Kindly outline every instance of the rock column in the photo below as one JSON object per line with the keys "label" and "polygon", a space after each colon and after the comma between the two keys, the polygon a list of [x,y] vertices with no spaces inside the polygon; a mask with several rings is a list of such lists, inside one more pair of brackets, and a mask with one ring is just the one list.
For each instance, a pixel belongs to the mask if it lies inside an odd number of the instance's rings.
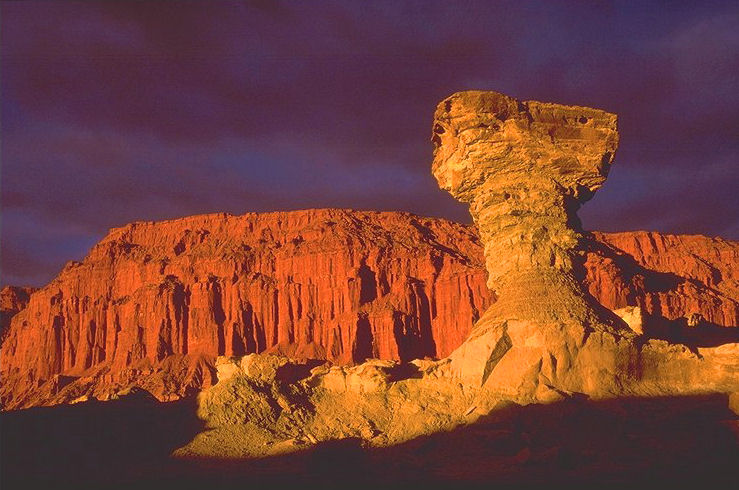
{"label": "rock column", "polygon": [[574,261],[582,235],[576,211],[605,182],[618,142],[615,115],[600,110],[530,101],[526,103],[495,92],[470,91],[455,94],[438,104],[433,129],[434,156],[432,171],[440,186],[459,200],[470,204],[470,211],[479,230],[484,248],[489,287],[495,291],[498,299],[494,308],[498,316],[542,322],[582,320],[593,316],[593,305],[574,276]]}

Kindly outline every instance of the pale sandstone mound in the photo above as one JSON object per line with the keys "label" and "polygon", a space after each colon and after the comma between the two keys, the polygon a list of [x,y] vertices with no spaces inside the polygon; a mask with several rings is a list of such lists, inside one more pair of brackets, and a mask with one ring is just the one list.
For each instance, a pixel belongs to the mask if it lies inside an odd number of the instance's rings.
{"label": "pale sandstone mound", "polygon": [[[481,231],[491,286],[499,296],[473,329],[468,339],[445,360],[405,362],[373,361],[352,367],[298,365],[285,359],[265,356],[218,360],[219,383],[199,395],[200,415],[212,430],[202,433],[176,454],[182,457],[220,456],[249,457],[288,452],[319,441],[351,437],[381,446],[470,423],[510,403],[555,402],[576,394],[594,398],[736,392],[739,388],[739,349],[736,343],[692,350],[686,345],[650,340],[628,328],[627,324],[594,300],[581,282],[579,266],[585,259],[584,250],[597,247],[580,230],[574,211],[603,183],[616,146],[615,116],[598,110],[519,101],[493,92],[467,92],[456,94],[441,103],[436,115],[434,173],[442,186],[471,204],[472,214]],[[633,323],[636,308],[621,313]]]}

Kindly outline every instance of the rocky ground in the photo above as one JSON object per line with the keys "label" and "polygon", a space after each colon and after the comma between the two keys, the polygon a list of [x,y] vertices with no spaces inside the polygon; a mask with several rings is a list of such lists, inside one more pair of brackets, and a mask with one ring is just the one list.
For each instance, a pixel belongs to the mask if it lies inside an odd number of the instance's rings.
{"label": "rocky ground", "polygon": [[555,404],[520,406],[509,402],[473,423],[387,447],[373,447],[355,438],[295,446],[296,451],[259,459],[169,458],[170,453],[203,430],[203,422],[197,417],[194,398],[167,403],[136,396],[113,402],[91,402],[74,406],[44,407],[0,414],[2,445],[0,487],[11,488],[246,488],[253,486],[319,488],[407,488],[417,485],[432,488],[458,488],[460,484],[500,488],[519,487],[621,488],[625,487],[730,488],[733,484],[739,462],[739,420],[727,407],[726,396],[635,398],[596,402],[573,398]]}

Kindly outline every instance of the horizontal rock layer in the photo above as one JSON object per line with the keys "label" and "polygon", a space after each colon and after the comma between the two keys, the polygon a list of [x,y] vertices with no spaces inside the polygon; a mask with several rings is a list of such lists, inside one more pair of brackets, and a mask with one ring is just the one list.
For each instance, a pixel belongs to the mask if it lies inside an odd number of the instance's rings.
{"label": "horizontal rock layer", "polygon": [[[446,356],[463,342],[474,323],[495,299],[487,288],[482,249],[474,227],[402,213],[361,212],[344,210],[311,210],[234,216],[223,214],[198,216],[157,223],[136,223],[112,230],[81,263],[71,262],[49,285],[32,294],[27,308],[15,315],[2,347],[0,395],[5,409],[70,401],[91,396],[105,399],[134,385],[144,387],[161,399],[175,398],[213,382],[213,359],[218,355],[237,356],[255,352],[277,352],[299,359],[318,358],[348,365],[368,358],[403,359]],[[637,232],[612,234],[595,233],[596,245],[587,253],[583,275],[592,294],[607,308],[638,306],[653,316],[675,319],[700,311],[708,322],[726,326],[739,325],[738,243],[718,239]]]}

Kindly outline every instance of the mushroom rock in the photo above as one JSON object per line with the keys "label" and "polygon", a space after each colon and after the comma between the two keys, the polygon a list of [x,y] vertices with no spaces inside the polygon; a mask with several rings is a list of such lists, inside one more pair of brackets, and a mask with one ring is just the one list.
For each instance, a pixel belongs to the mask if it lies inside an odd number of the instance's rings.
{"label": "mushroom rock", "polygon": [[520,101],[495,92],[463,92],[451,96],[438,106],[435,116],[433,140],[435,147],[432,171],[440,186],[459,200],[470,204],[470,210],[483,242],[489,287],[497,292],[496,310],[499,315],[511,315],[520,320],[551,321],[579,318],[592,313],[574,272],[576,259],[575,254],[583,237],[576,212],[582,203],[590,199],[605,180],[618,144],[615,115],[595,109]]}
{"label": "mushroom rock", "polygon": [[[575,211],[603,185],[618,145],[617,115],[594,109],[530,101],[523,102],[496,92],[471,91],[456,93],[438,104],[433,125],[434,160],[431,169],[440,186],[459,200],[468,203],[483,244],[489,285],[498,298],[477,323],[466,342],[450,355],[450,369],[453,375],[521,401],[546,401],[569,391],[604,397],[630,392],[654,391],[655,382],[671,393],[736,385],[736,378],[725,362],[704,362],[686,347],[639,341],[623,321],[598,303],[583,286],[585,252],[594,242],[583,232]],[[699,378],[711,372],[709,380]]]}
{"label": "mushroom rock", "polygon": [[[469,424],[513,403],[555,402],[575,393],[597,398],[717,392],[738,393],[739,344],[725,343],[719,347],[694,349],[637,335],[626,323],[591,297],[584,285],[600,277],[581,268],[588,253],[602,253],[609,248],[581,231],[574,211],[602,184],[616,148],[615,115],[589,109],[519,101],[493,92],[463,92],[442,102],[436,114],[434,176],[455,196],[469,203],[482,239],[489,283],[497,298],[474,325],[467,339],[444,360],[368,360],[355,366],[299,365],[289,359],[253,354],[240,358],[220,357],[215,361],[219,381],[198,395],[198,413],[210,429],[174,453],[177,458],[238,458],[282,454],[311,443],[357,437],[371,446],[384,446]],[[637,330],[641,319],[641,307],[619,312]],[[606,264],[605,255],[590,262]]]}

